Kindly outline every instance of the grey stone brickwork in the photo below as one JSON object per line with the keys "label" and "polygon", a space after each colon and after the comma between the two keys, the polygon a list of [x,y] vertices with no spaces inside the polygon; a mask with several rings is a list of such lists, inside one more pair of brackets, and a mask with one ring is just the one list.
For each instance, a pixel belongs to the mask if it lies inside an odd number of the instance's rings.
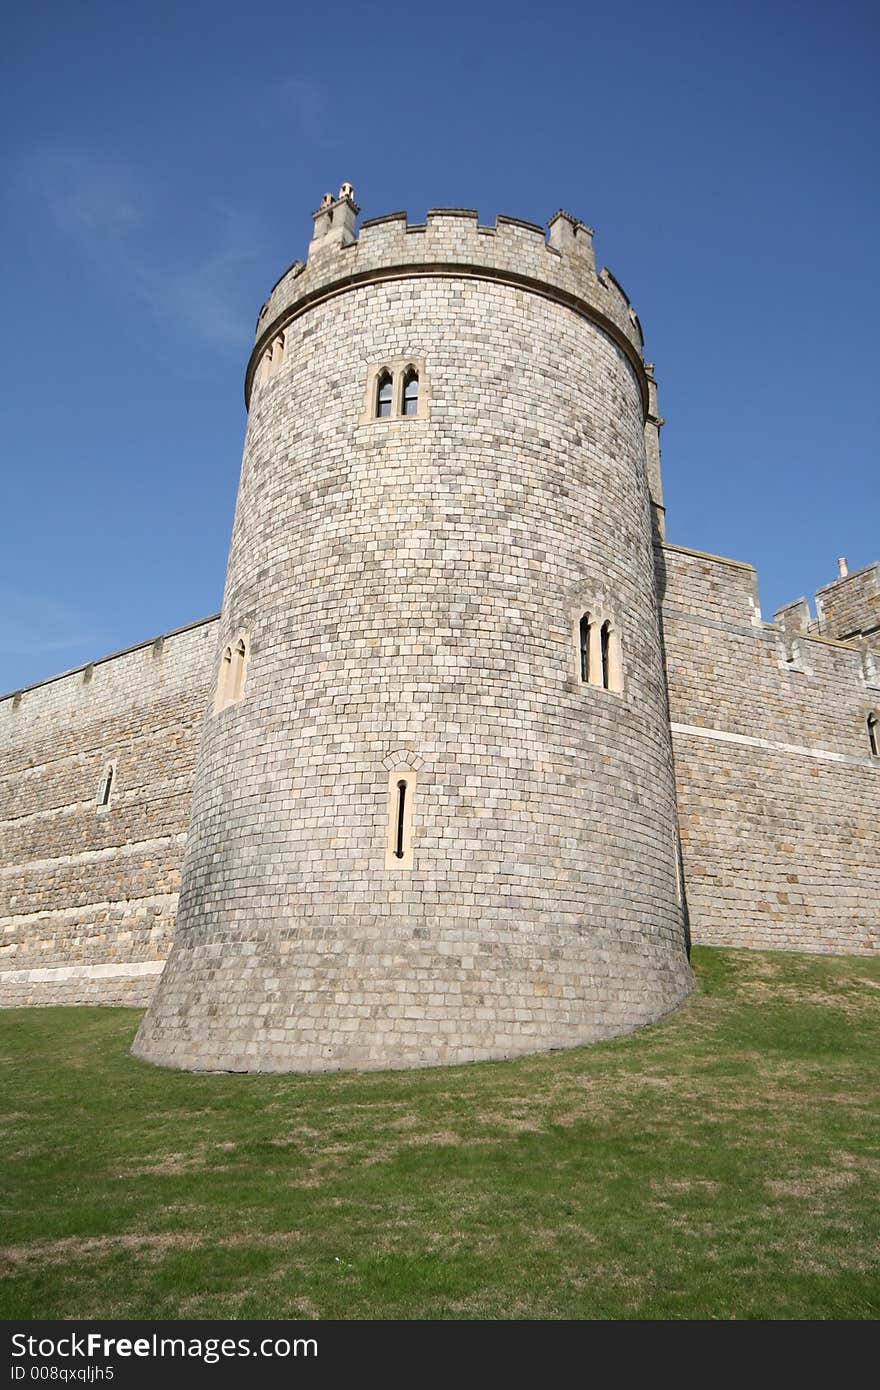
{"label": "grey stone brickwork", "polygon": [[[191,802],[195,759],[214,661],[216,618],[208,620],[0,700],[0,1003],[7,1006],[24,1003],[147,1003],[160,972],[172,938],[182,855]],[[100,806],[106,770],[114,768],[108,806]]]}
{"label": "grey stone brickwork", "polygon": [[808,601],[804,598],[793,601],[775,613],[774,621],[782,625],[789,634],[805,633],[837,640],[854,642],[875,661],[880,650],[880,563],[876,562],[851,573],[846,571],[846,560],[838,561],[844,572],[835,580],[819,589],[816,594],[816,618],[812,617]]}
{"label": "grey stone brickwork", "polygon": [[841,640],[857,640],[863,645],[872,644],[880,647],[880,563],[874,563],[835,580],[817,591],[816,598],[818,630],[822,634]]}
{"label": "grey stone brickwork", "polygon": [[866,726],[867,714],[880,706],[880,689],[873,684],[865,652],[855,645],[760,622],[755,573],[749,566],[671,546],[658,548],[658,587],[661,595],[686,890],[693,940],[711,944],[867,954],[880,946],[880,855],[880,760],[871,756]]}
{"label": "grey stone brickwork", "polygon": [[[483,228],[469,210],[435,210],[417,227],[400,212],[355,227],[356,206],[349,188],[321,204],[309,255],[281,277],[260,314],[246,381],[249,421],[222,614],[0,700],[0,1003],[152,1003],[135,1045],[138,1055],[176,1067],[274,1070],[406,1066],[509,1055],[620,1034],[673,1008],[691,988],[684,936],[714,944],[865,953],[878,947],[880,762],[869,750],[865,719],[880,708],[880,565],[843,575],[818,592],[816,618],[802,598],[762,623],[752,567],[665,543],[656,387],[634,310],[610,271],[596,273],[590,228],[561,212],[549,232],[509,217]],[[581,681],[577,624],[583,612],[615,626],[621,691]],[[383,367],[394,377],[392,418],[375,420],[375,392]],[[401,387],[408,366],[419,371],[418,412],[404,418]],[[400,783],[406,784],[405,846],[394,842]],[[680,818],[683,880],[676,874]],[[109,805],[99,805],[112,767]]]}
{"label": "grey stone brickwork", "polygon": [[[675,877],[673,772],[655,594],[644,436],[646,381],[622,292],[600,281],[573,237],[560,252],[547,248],[541,231],[508,222],[482,233],[472,215],[435,213],[415,232],[398,218],[365,229],[357,246],[312,247],[309,267],[275,290],[248,377],[251,382],[266,345],[284,331],[283,363],[254,386],[220,628],[220,650],[246,632],[250,644],[245,695],[205,725],[173,952],[134,1047],[138,1056],[182,1067],[281,1070],[422,1065],[503,1056],[611,1036],[661,1016],[691,988]],[[430,408],[420,419],[364,420],[364,393],[378,363],[420,361]],[[580,682],[574,634],[585,609],[613,618],[622,639],[622,693]],[[389,767],[407,768],[417,758],[411,867],[388,865]]]}

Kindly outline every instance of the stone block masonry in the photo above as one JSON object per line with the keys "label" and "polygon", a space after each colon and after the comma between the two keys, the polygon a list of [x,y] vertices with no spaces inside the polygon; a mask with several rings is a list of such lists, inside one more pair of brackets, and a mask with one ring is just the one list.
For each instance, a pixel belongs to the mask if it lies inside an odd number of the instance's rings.
{"label": "stone block masonry", "polygon": [[595,267],[590,228],[562,211],[543,229],[508,216],[485,228],[468,209],[433,209],[419,226],[398,212],[357,226],[352,188],[320,205],[308,257],[282,274],[261,311],[245,380],[248,426],[222,614],[0,700],[0,1003],[150,1003],[134,1051],[155,1063],[196,1069],[307,1070],[416,1066],[504,1056],[617,1035],[664,1015],[690,990],[685,937],[712,944],[868,954],[880,945],[880,725],[880,565],[840,575],[817,594],[817,618],[800,599],[764,624],[751,566],[665,543],[657,390],[636,314],[613,274]]}
{"label": "stone block masonry", "polygon": [[858,641],[860,645],[874,644],[880,650],[880,563],[874,563],[857,571],[845,574],[819,589],[816,595],[818,633],[837,639]]}
{"label": "stone block masonry", "polygon": [[0,700],[0,1004],[147,1003],[161,972],[172,938],[182,857],[191,804],[196,751],[212,683],[217,619],[211,618]]}
{"label": "stone block masonry", "polygon": [[[583,225],[566,218],[562,249],[547,244],[541,229],[507,219],[480,230],[474,214],[434,211],[420,230],[397,218],[365,228],[360,243],[348,243],[346,200],[316,217],[317,232],[332,211],[342,220],[312,242],[307,266],[283,280],[262,317],[248,375],[250,414],[219,634],[222,650],[248,639],[245,692],[208,721],[202,743],[173,953],[134,1046],[141,1058],[194,1069],[309,1070],[429,1065],[511,1055],[621,1034],[672,1009],[691,988],[675,874],[673,772],[654,581],[644,430],[649,395],[638,324],[616,282],[596,276]],[[613,624],[622,648],[620,689],[580,680],[574,634],[584,612]],[[406,418],[399,389],[410,365],[419,372],[417,412]],[[388,832],[401,780],[408,797],[397,836]],[[388,415],[371,392],[388,380]]]}
{"label": "stone block masonry", "polygon": [[710,944],[827,952],[873,953],[880,944],[880,759],[870,754],[867,715],[880,706],[880,687],[871,685],[866,656],[857,643],[842,643],[760,622],[754,571],[749,566],[672,546],[658,548],[658,583],[662,606],[685,881],[693,940]]}

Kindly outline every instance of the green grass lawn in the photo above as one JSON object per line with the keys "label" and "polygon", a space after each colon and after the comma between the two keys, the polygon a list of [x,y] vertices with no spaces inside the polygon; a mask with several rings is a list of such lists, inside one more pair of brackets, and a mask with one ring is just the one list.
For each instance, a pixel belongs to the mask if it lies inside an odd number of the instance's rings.
{"label": "green grass lawn", "polygon": [[32,1009],[0,1013],[2,1187],[0,1316],[7,1318],[301,1317],[317,1318],[868,1318],[880,1313],[877,1100],[880,1069],[880,961],[702,949],[694,951],[698,990],[678,1012],[652,1028],[610,1043],[507,1062],[410,1072],[308,1076],[191,1075],[153,1068],[127,1054],[140,1014],[124,1009]]}

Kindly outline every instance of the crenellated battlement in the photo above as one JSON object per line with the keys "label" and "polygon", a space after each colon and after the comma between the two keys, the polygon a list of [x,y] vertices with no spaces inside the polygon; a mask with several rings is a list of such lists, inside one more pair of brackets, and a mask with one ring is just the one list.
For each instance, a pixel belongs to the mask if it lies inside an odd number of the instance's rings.
{"label": "crenellated battlement", "polygon": [[876,683],[880,662],[880,563],[875,562],[850,573],[845,557],[838,560],[839,576],[816,591],[816,617],[812,616],[809,600],[802,597],[777,610],[774,617],[789,640],[803,639],[814,641],[829,641],[836,645],[843,644],[861,652],[865,679],[872,684]]}
{"label": "crenellated battlement", "polygon": [[351,185],[345,184],[335,200],[327,193],[315,215],[315,230],[306,262],[295,261],[274,287],[258,318],[256,343],[247,368],[245,394],[249,404],[254,377],[261,358],[291,321],[318,301],[371,282],[415,276],[466,276],[495,279],[565,303],[603,328],[629,358],[639,381],[646,417],[650,412],[650,388],[642,357],[643,337],[640,323],[626,292],[607,267],[596,272],[591,228],[560,208],[551,216],[547,227],[499,213],[493,226],[480,225],[476,209],[430,208],[423,223],[410,223],[404,210],[365,220],[357,233],[354,225],[358,210]]}

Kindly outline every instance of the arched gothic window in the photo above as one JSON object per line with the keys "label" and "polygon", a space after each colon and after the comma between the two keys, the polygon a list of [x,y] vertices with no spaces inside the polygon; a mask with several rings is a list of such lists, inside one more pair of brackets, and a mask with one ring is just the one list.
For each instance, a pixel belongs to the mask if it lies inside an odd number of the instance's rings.
{"label": "arched gothic window", "polygon": [[368,366],[365,394],[363,398],[359,424],[366,425],[379,420],[399,422],[405,419],[427,420],[429,414],[431,393],[424,359],[411,357],[375,363]]}
{"label": "arched gothic window", "polygon": [[403,416],[415,416],[418,412],[419,382],[418,372],[413,368],[408,368],[403,379],[402,412]]}
{"label": "arched gothic window", "polygon": [[246,636],[242,635],[235,642],[224,649],[220,664],[215,700],[215,712],[219,712],[230,705],[239,701],[243,696],[248,655],[248,644]]}
{"label": "arched gothic window", "polygon": [[234,646],[232,662],[232,676],[231,701],[236,701],[240,699],[243,692],[244,679],[247,650],[245,640],[241,637]]}
{"label": "arched gothic window", "polygon": [[580,619],[579,628],[579,658],[580,680],[585,683],[590,681],[590,656],[591,622],[589,613],[584,613]]}
{"label": "arched gothic window", "polygon": [[587,611],[582,614],[578,622],[576,635],[577,647],[577,669],[580,681],[618,693],[623,690],[621,647],[615,623]]}
{"label": "arched gothic window", "polygon": [[611,650],[611,626],[610,621],[605,621],[601,627],[600,639],[601,653],[601,681],[603,688],[607,689],[611,688],[610,683]]}
{"label": "arched gothic window", "polygon": [[388,418],[392,415],[393,395],[393,385],[391,373],[384,372],[377,378],[376,403],[376,418]]}
{"label": "arched gothic window", "polygon": [[232,647],[226,647],[222,655],[216,693],[216,707],[218,711],[226,707],[229,702],[231,688],[232,658]]}

